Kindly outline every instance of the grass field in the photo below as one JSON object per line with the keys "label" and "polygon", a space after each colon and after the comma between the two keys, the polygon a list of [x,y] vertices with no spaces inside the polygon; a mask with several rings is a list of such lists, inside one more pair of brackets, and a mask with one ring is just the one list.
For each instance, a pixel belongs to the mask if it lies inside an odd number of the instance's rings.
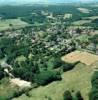
{"label": "grass field", "polygon": [[[11,28],[15,29],[27,26],[28,24],[29,26],[29,24],[25,22],[20,20],[21,19],[9,19],[5,20],[0,20],[0,31],[4,30],[13,29]],[[11,25],[11,26],[10,27],[10,25]]]}
{"label": "grass field", "polygon": [[90,37],[91,36],[86,35],[88,34],[84,34],[79,36],[75,39],[80,40],[80,42],[84,43],[82,42],[88,42]]}
{"label": "grass field", "polygon": [[[28,93],[32,96],[29,97],[24,94],[21,96],[17,98],[12,99],[15,100],[48,100],[47,97],[51,97],[52,100],[63,100],[63,95],[64,91],[69,90],[74,94],[78,91],[80,91],[84,99],[85,100],[89,100],[88,96],[91,88],[91,78],[93,74],[94,71],[96,71],[96,66],[98,66],[98,63],[96,61],[98,60],[98,56],[85,52],[80,51],[77,51],[73,52],[69,54],[64,56],[63,61],[66,56],[70,58],[66,59],[71,62],[71,61],[73,62],[77,60],[81,60],[82,63],[78,63],[75,67],[75,68],[62,74],[62,79],[61,81],[57,81],[50,84],[46,86],[41,86],[35,89],[33,89]],[[72,92],[73,91],[75,92]]]}
{"label": "grass field", "polygon": [[98,19],[98,16],[93,16],[91,17],[86,17],[83,19],[95,20],[93,19]]}
{"label": "grass field", "polygon": [[91,20],[78,20],[80,21],[76,21],[71,24],[73,25],[81,25],[89,23],[91,23]]}
{"label": "grass field", "polygon": [[12,100],[49,100],[45,97],[51,97],[52,99],[53,100],[63,100],[63,94],[65,90],[70,90],[70,91],[74,90],[74,92],[77,92],[78,90],[81,91],[82,95],[84,98],[84,100],[88,100],[88,94],[90,90],[91,86],[90,81],[92,74],[93,74],[92,67],[84,65],[85,64],[80,63],[78,64],[77,64],[75,68],[73,70],[66,72],[62,74],[62,79],[63,77],[62,81],[54,82],[46,86],[42,87],[42,86],[38,88],[31,90],[30,93],[31,97],[28,97],[24,94],[18,98]]}

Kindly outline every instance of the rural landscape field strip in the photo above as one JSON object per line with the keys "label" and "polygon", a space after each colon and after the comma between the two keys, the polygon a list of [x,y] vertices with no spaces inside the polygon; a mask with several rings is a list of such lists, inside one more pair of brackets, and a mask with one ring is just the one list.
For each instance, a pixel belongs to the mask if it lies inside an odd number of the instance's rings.
{"label": "rural landscape field strip", "polygon": [[98,56],[87,52],[79,51],[75,51],[73,52],[72,52],[68,54],[63,57],[62,56],[62,60],[70,63],[75,63],[79,61],[82,63],[87,64],[85,65],[90,65],[96,62],[97,60],[98,62]]}

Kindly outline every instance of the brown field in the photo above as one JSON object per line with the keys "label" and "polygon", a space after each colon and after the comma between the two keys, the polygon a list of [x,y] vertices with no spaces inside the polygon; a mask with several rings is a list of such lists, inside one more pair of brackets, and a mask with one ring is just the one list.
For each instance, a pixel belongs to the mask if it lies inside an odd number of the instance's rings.
{"label": "brown field", "polygon": [[90,13],[91,10],[84,8],[76,8],[82,13]]}
{"label": "brown field", "polygon": [[98,56],[87,52],[79,51],[75,51],[73,52],[68,54],[62,57],[62,60],[70,63],[74,63],[80,61],[82,63],[87,64],[85,65],[90,65],[96,62],[97,60],[98,62]]}

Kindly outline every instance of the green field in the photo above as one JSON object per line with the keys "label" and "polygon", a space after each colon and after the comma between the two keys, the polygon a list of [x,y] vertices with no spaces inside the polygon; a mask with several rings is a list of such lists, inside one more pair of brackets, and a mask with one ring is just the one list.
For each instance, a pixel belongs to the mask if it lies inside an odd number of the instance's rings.
{"label": "green field", "polygon": [[87,17],[83,18],[86,19],[93,20],[98,19],[98,16],[93,16],[91,17]]}
{"label": "green field", "polygon": [[81,41],[82,42],[88,42],[90,37],[91,36],[86,35],[88,34],[84,34],[82,35],[77,37],[77,39]]}
{"label": "green field", "polygon": [[25,22],[20,20],[21,19],[7,19],[5,20],[0,20],[0,31],[11,29],[16,29],[24,27],[29,25],[29,24]]}
{"label": "green field", "polygon": [[80,26],[87,23],[91,23],[91,20],[80,20],[73,22],[72,25],[80,25]]}
{"label": "green field", "polygon": [[90,90],[91,86],[90,82],[93,71],[91,70],[93,70],[91,66],[87,66],[81,63],[77,64],[75,68],[73,70],[66,72],[62,75],[62,79],[63,77],[62,81],[54,82],[46,86],[42,87],[42,86],[38,88],[34,89],[31,91],[30,92],[31,97],[27,97],[27,96],[23,94],[22,96],[16,99],[13,100],[49,100],[45,97],[51,97],[52,99],[53,100],[63,100],[63,94],[65,90],[70,90],[70,91],[74,90],[74,92],[77,92],[78,90],[81,91],[82,95],[84,98],[84,100],[88,100],[88,94]]}

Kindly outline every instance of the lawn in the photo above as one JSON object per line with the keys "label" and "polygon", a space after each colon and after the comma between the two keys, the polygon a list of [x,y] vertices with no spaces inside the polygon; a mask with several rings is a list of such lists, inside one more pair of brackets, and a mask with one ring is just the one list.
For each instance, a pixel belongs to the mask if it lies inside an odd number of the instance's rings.
{"label": "lawn", "polygon": [[8,19],[4,20],[0,20],[0,31],[4,30],[13,29],[11,28],[15,29],[27,26],[28,24],[29,26],[29,24],[25,22],[20,20],[21,19]]}
{"label": "lawn", "polygon": [[90,90],[91,86],[91,82],[90,84],[92,73],[93,75],[93,70],[92,72],[93,67],[84,65],[85,64],[80,63],[78,64],[77,64],[75,68],[73,70],[66,72],[62,74],[62,79],[63,77],[62,81],[54,82],[46,86],[43,86],[42,88],[42,86],[35,89],[32,89],[30,92],[31,97],[28,97],[24,94],[18,98],[12,100],[48,100],[47,97],[51,97],[52,99],[53,100],[63,100],[63,94],[65,90],[70,90],[70,91],[74,90],[74,92],[77,92],[78,90],[81,91],[82,95],[84,98],[84,100],[88,100],[88,94]]}

